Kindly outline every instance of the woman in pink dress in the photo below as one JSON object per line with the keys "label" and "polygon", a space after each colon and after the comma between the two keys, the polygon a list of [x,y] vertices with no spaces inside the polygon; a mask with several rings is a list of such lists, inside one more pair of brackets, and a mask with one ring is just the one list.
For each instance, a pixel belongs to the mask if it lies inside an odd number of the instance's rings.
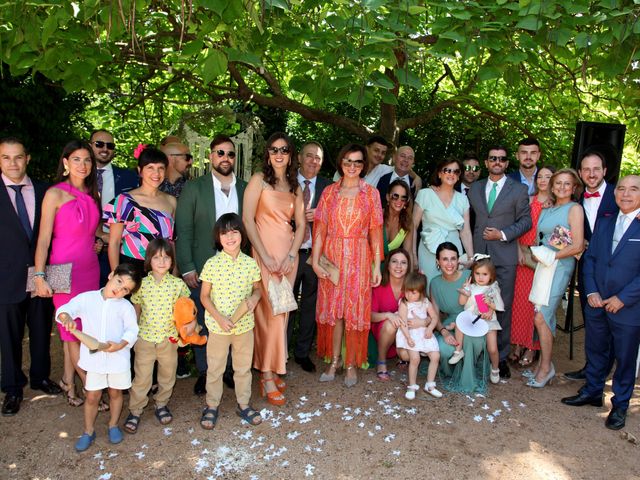
{"label": "woman in pink dress", "polygon": [[[100,272],[95,243],[100,216],[100,203],[97,191],[96,164],[92,149],[89,145],[81,141],[72,141],[64,147],[58,168],[57,183],[48,190],[43,201],[40,229],[35,256],[35,272],[44,272],[50,246],[49,265],[72,263],[71,284],[71,293],[54,293],[44,276],[36,276],[36,295],[44,297],[53,296],[53,302],[56,309],[65,304],[72,298],[83,292],[98,289]],[[66,391],[68,403],[73,406],[80,406],[84,401],[75,395],[74,374],[76,371],[84,384],[85,372],[78,367],[79,351],[79,343],[75,336],[59,324],[57,324],[64,350],[64,374],[59,386]],[[80,330],[82,324],[77,320]]]}
{"label": "woman in pink dress", "polygon": [[[349,144],[342,148],[337,158],[337,166],[341,179],[324,190],[315,213],[312,250],[313,268],[319,280],[317,304],[316,308],[318,355],[331,363],[319,381],[332,381],[341,365],[341,353],[344,336],[346,373],[344,382],[347,387],[353,387],[357,382],[356,368],[366,368],[372,300],[372,287],[379,286],[381,279],[380,267],[383,253],[383,222],[380,198],[377,189],[365,183],[363,178],[367,168],[367,156],[365,148],[356,144]],[[339,269],[339,285],[334,285],[329,278],[329,273],[319,264],[322,253]]]}
{"label": "woman in pink dress", "polygon": [[[261,372],[261,392],[271,404],[280,406],[287,402],[283,394],[286,384],[278,376],[286,373],[287,346],[286,341],[288,314],[273,315],[268,296],[268,286],[270,278],[279,281],[284,275],[293,286],[297,269],[298,251],[303,240],[306,226],[304,212],[303,194],[297,180],[297,163],[293,145],[286,133],[275,133],[268,139],[262,171],[253,175],[245,190],[243,204],[243,222],[252,245],[252,255],[261,269],[262,296],[255,309],[254,350],[253,367]],[[292,227],[292,219],[296,224],[295,234]]]}

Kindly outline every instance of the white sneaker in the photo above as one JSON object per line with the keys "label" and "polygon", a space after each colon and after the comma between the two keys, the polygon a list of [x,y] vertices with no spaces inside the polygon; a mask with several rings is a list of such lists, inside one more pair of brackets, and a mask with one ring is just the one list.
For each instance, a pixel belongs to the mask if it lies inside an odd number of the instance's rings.
{"label": "white sneaker", "polygon": [[448,362],[450,365],[454,365],[458,363],[464,356],[465,355],[463,350],[455,350]]}
{"label": "white sneaker", "polygon": [[435,387],[437,383],[433,382],[426,382],[424,388],[425,392],[426,392],[436,398],[440,398],[444,395]]}
{"label": "white sneaker", "polygon": [[405,398],[408,400],[414,400],[416,396],[416,391],[419,390],[419,386],[416,384],[412,385],[407,385],[407,390],[405,394]]}
{"label": "white sneaker", "polygon": [[491,369],[490,378],[491,383],[495,384],[499,383],[500,380],[499,369]]}

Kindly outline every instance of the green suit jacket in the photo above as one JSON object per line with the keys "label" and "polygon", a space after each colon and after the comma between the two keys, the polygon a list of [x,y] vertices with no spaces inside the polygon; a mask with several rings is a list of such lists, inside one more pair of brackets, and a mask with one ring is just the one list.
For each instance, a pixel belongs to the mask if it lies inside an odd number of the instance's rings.
{"label": "green suit jacket", "polygon": [[[176,251],[177,261],[180,272],[185,273],[195,270],[199,275],[207,260],[215,255],[216,251],[213,239],[213,230],[216,220],[216,210],[212,174],[210,173],[186,183],[177,203],[176,218]],[[238,215],[242,216],[242,210],[243,196],[247,183],[236,177],[236,187],[239,209]]]}

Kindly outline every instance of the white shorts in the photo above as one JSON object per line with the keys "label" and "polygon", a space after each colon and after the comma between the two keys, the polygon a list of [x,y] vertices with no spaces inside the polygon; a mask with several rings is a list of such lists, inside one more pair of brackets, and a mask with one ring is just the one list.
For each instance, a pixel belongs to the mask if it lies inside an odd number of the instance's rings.
{"label": "white shorts", "polygon": [[125,372],[104,374],[92,372],[87,372],[86,375],[85,389],[88,391],[97,391],[102,390],[108,387],[119,390],[125,390],[131,388],[131,373],[129,369]]}

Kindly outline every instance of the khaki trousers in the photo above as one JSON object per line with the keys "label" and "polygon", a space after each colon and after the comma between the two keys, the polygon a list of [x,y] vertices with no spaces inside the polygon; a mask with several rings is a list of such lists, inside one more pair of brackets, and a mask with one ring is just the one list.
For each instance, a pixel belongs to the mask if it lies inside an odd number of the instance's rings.
{"label": "khaki trousers", "polygon": [[149,401],[148,392],[152,385],[153,370],[155,361],[158,361],[157,379],[158,383],[158,391],[153,397],[157,408],[166,406],[171,396],[176,379],[177,358],[177,351],[178,345],[166,339],[160,343],[152,343],[139,338],[134,346],[135,354],[135,362],[134,366],[135,374],[130,392],[129,409],[133,415],[140,416]]}
{"label": "khaki trousers", "polygon": [[251,371],[254,343],[254,337],[253,330],[240,335],[220,335],[209,332],[207,347],[207,365],[208,363],[206,390],[206,402],[209,407],[217,408],[221,400],[223,388],[222,376],[225,370],[230,345],[232,349],[232,363],[234,374],[235,390],[237,403],[241,405],[248,405],[250,401],[252,376]]}

